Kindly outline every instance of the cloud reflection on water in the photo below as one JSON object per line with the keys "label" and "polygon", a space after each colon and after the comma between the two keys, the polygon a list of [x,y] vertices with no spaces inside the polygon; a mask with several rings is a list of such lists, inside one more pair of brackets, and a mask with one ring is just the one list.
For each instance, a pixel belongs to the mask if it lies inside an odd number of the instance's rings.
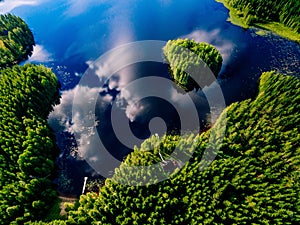
{"label": "cloud reflection on water", "polygon": [[34,5],[38,5],[41,0],[5,0],[4,2],[0,2],[0,12],[1,14],[5,14],[10,12],[16,8],[27,5],[34,6]]}
{"label": "cloud reflection on water", "polygon": [[46,63],[54,60],[51,53],[46,50],[43,45],[36,44],[33,49],[33,53],[31,57],[29,58],[27,62],[44,63]]}

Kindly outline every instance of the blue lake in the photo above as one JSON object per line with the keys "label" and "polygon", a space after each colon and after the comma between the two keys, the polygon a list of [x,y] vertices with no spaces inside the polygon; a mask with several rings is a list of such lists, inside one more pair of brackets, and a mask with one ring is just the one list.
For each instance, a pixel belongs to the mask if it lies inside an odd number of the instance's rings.
{"label": "blue lake", "polygon": [[[0,4],[0,14],[9,12],[19,16],[27,22],[33,32],[36,42],[35,52],[29,61],[35,63],[40,63],[53,68],[62,85],[62,96],[61,105],[57,106],[49,119],[51,125],[57,133],[57,138],[61,153],[58,163],[62,170],[57,181],[62,187],[60,192],[69,193],[79,193],[84,176],[96,176],[97,174],[84,160],[86,156],[92,157],[83,146],[92,145],[90,137],[82,137],[76,138],[72,133],[73,129],[78,129],[72,108],[73,98],[83,74],[99,56],[116,47],[130,42],[148,40],[158,40],[165,41],[178,38],[188,38],[207,42],[216,46],[223,56],[224,62],[218,81],[221,87],[227,105],[236,101],[240,101],[255,95],[260,74],[264,71],[276,70],[291,75],[299,74],[300,46],[295,43],[271,34],[262,37],[255,34],[256,29],[245,30],[228,22],[228,11],[223,5],[212,0],[151,0],[146,1],[88,0],[84,1],[70,0],[23,0],[17,1],[8,0]],[[166,131],[173,131],[180,130],[179,117],[172,105],[165,101],[153,98],[143,99],[133,111],[128,110],[129,100],[121,90],[132,80],[152,75],[168,78],[168,71],[166,66],[158,63],[140,63],[118,71],[112,79],[103,82],[99,88],[99,94],[95,110],[97,122],[94,127],[107,150],[116,158],[120,160],[130,152],[135,144],[141,143],[130,142],[128,146],[124,146],[114,133],[111,122],[111,108],[113,102],[118,101],[121,106],[117,113],[119,119],[129,124],[131,132],[140,140],[147,138],[152,133],[148,126],[152,118],[159,117],[165,121],[166,127],[158,127],[156,131],[160,136]],[[207,104],[201,93],[189,93],[199,113],[200,123],[205,120],[209,111]],[[112,171],[116,165],[111,165],[105,158],[101,159],[101,154],[94,160],[104,165],[108,171]],[[126,77],[130,73],[134,73],[130,79]],[[175,95],[179,99],[183,96],[179,93]],[[184,104],[183,100],[178,100],[179,104]],[[79,115],[77,120],[82,120]]]}

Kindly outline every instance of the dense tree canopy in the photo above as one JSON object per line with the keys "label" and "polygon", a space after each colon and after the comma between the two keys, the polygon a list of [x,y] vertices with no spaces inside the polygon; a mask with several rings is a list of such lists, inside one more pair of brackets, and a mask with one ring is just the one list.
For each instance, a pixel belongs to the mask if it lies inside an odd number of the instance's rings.
{"label": "dense tree canopy", "polygon": [[[140,149],[136,149],[132,154],[127,157],[112,179],[107,179],[99,194],[91,193],[81,196],[79,203],[69,209],[68,219],[64,221],[54,221],[50,224],[192,224],[248,224],[249,222],[257,224],[300,224],[300,175],[299,171],[300,161],[300,83],[297,78],[281,75],[274,72],[263,73],[260,81],[259,92],[255,99],[232,104],[223,112],[213,128],[197,137],[192,136],[181,138],[175,136],[153,137],[143,143]],[[195,146],[196,150],[189,162],[178,172],[174,172],[169,179],[155,185],[137,186],[129,186],[116,182],[121,180],[138,181],[152,171],[143,170],[138,174],[133,174],[128,171],[128,165],[147,165],[161,162],[158,152],[162,153],[166,159],[176,146],[184,150],[186,154]],[[213,149],[220,147],[217,158],[204,171],[200,170],[202,156],[207,146]],[[218,141],[220,136],[220,128],[226,123],[225,138],[222,142]],[[217,141],[213,143],[208,142],[211,134]],[[168,173],[162,166],[162,173]]]}
{"label": "dense tree canopy", "polygon": [[[300,0],[238,0],[217,0],[224,3],[232,12],[236,16],[242,19],[246,25],[253,25],[263,23],[276,22],[284,25],[299,34],[300,32]],[[299,35],[298,37],[298,42],[300,42]]]}
{"label": "dense tree canopy", "polygon": [[27,59],[32,54],[34,42],[34,38],[32,33],[26,23],[20,18],[14,15],[10,14],[0,15],[0,69],[5,67],[10,66],[17,64],[22,61]]}
{"label": "dense tree canopy", "polygon": [[59,102],[59,94],[58,92],[59,84],[56,77],[49,69],[42,66],[38,66],[27,64],[24,66],[13,66],[15,67],[0,70],[0,162],[0,224],[7,224],[11,223],[22,224],[26,221],[38,218],[42,218],[48,211],[56,197],[56,193],[51,182],[52,175],[55,167],[55,158],[58,152],[55,142],[54,136],[47,123],[47,117],[54,105]]}
{"label": "dense tree canopy", "polygon": [[190,91],[195,88],[197,89],[202,88],[206,85],[208,85],[213,82],[215,77],[217,77],[222,65],[223,60],[221,55],[217,49],[213,46],[207,43],[198,43],[193,40],[183,39],[169,40],[163,49],[166,60],[169,64],[170,68],[170,73],[173,80],[182,88],[186,91]]}

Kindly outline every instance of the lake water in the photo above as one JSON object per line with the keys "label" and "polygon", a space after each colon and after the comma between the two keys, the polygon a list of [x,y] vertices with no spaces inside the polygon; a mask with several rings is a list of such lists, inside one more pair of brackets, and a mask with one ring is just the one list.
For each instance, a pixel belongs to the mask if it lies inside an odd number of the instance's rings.
{"label": "lake water", "polygon": [[[255,95],[260,74],[264,71],[277,70],[291,75],[299,74],[299,66],[300,48],[297,44],[271,34],[262,37],[257,35],[253,29],[245,30],[227,22],[228,10],[223,5],[212,0],[152,0],[146,1],[88,0],[84,1],[70,0],[59,0],[55,1],[45,0],[8,0],[0,4],[0,13],[10,12],[23,18],[28,24],[33,32],[36,42],[34,53],[29,61],[43,64],[52,68],[62,84],[62,96],[61,105],[57,106],[49,118],[49,122],[56,132],[61,154],[58,163],[62,169],[58,180],[61,192],[68,193],[79,193],[84,176],[94,177],[98,174],[83,160],[88,157],[103,165],[107,171],[112,171],[116,165],[110,163],[98,153],[89,150],[97,151],[99,147],[93,140],[91,133],[77,137],[72,134],[75,129],[80,130],[79,123],[84,115],[74,112],[73,103],[74,96],[79,89],[78,84],[85,72],[99,56],[116,47],[130,42],[148,40],[158,40],[165,41],[178,38],[192,38],[198,41],[204,41],[215,45],[222,54],[224,61],[218,81],[222,89],[226,104],[245,99]],[[122,160],[132,149],[134,145],[138,145],[154,131],[160,135],[166,132],[177,132],[181,129],[180,116],[172,104],[167,101],[153,97],[145,98],[130,108],[131,100],[121,88],[138,78],[150,76],[169,77],[166,65],[159,63],[149,62],[131,65],[119,71],[110,79],[102,82],[98,90],[89,85],[83,94],[88,95],[95,91],[99,94],[96,103],[95,111],[97,120],[93,126],[105,149],[118,160]],[[113,128],[111,116],[113,103],[118,103],[120,107],[115,110],[118,121],[128,123],[130,136],[136,136],[130,141],[126,140],[122,141]],[[188,94],[194,103],[199,114],[199,121],[202,128],[209,112],[207,101],[200,92],[193,92]],[[186,102],[182,94],[176,92],[172,93],[177,105],[185,106]],[[156,119],[158,126],[151,129],[152,119],[160,117],[164,122]],[[166,87],[169,92],[175,87]],[[185,113],[189,113],[189,108],[185,107]]]}

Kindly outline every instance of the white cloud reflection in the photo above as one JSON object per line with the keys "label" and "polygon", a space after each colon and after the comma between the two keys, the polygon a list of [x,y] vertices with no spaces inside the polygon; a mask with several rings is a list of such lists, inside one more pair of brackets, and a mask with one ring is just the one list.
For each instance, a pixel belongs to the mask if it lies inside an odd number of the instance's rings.
{"label": "white cloud reflection", "polygon": [[40,45],[36,44],[33,49],[33,53],[32,55],[28,60],[28,62],[34,62],[43,63],[48,62],[53,60],[52,55],[52,54],[47,51],[44,47],[45,46]]}
{"label": "white cloud reflection", "polygon": [[89,9],[95,6],[105,3],[110,2],[106,0],[86,0],[82,1],[78,0],[68,0],[68,4],[67,2],[68,8],[65,13],[66,16],[71,17],[77,16],[85,12]]}
{"label": "white cloud reflection", "polygon": [[39,4],[43,2],[44,1],[38,0],[5,0],[5,1],[0,3],[0,13],[3,14],[8,13],[15,9],[16,8],[27,5],[34,6]]}
{"label": "white cloud reflection", "polygon": [[[95,127],[95,119],[91,119],[89,118],[91,114],[94,115],[94,112],[85,111],[88,108],[84,107],[90,102],[95,101],[94,97],[100,92],[104,90],[101,87],[93,88],[78,85],[73,89],[67,90],[62,92],[61,97],[60,104],[54,107],[54,111],[50,113],[48,120],[53,129],[57,132],[67,131],[71,133],[78,132],[78,133],[82,132],[90,127]],[[102,106],[107,103],[109,104],[112,99],[105,96],[102,100]],[[86,121],[94,121],[88,127]],[[75,94],[77,99],[76,102],[77,105],[74,105],[74,101]]]}

